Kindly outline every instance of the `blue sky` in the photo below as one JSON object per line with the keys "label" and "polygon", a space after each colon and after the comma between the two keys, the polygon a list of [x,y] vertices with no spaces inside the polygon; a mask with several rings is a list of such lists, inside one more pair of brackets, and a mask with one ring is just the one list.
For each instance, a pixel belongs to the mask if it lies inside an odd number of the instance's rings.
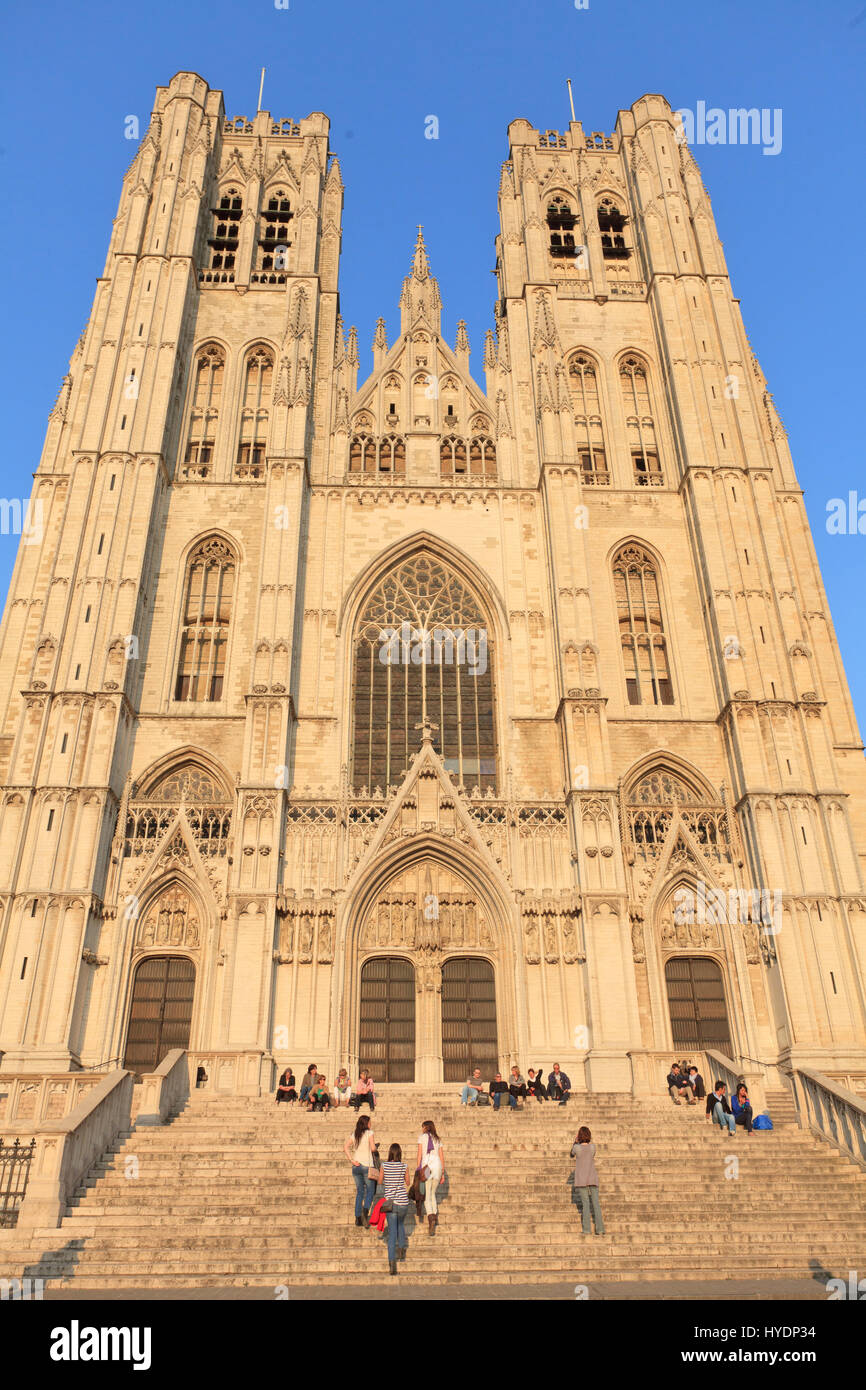
{"label": "blue sky", "polygon": [[[646,92],[662,92],[675,108],[697,106],[782,108],[781,153],[767,157],[758,146],[704,146],[694,149],[710,194],[746,327],[786,425],[862,730],[866,725],[866,658],[861,603],[866,580],[866,535],[828,535],[827,500],[866,495],[863,436],[863,82],[866,15],[864,0],[759,0],[691,6],[666,0],[592,0],[580,11],[571,0],[440,0],[436,5],[293,0],[282,10],[271,0],[63,4],[7,7],[4,22],[6,55],[0,95],[0,158],[6,194],[0,233],[7,267],[2,381],[4,430],[0,494],[27,497],[52,406],[74,344],[86,323],[126,168],[137,146],[123,137],[126,116],[137,115],[145,131],[155,90],[180,69],[193,69],[224,92],[228,116],[254,114],[261,66],[267,67],[263,105],[277,118],[326,111],[346,186],[341,284],[343,318],[358,325],[364,373],[376,317],[383,314],[394,337],[399,290],[420,221],[443,293],[445,331],[452,343],[458,317],[468,320],[474,374],[480,378],[483,335],[492,320],[496,194],[508,123],[520,115],[542,128],[566,126],[569,116],[565,78],[573,80],[577,115],[586,130],[612,131],[617,112]],[[6,592],[16,549],[15,537],[0,535],[0,594]],[[439,140],[425,140],[425,117],[439,118]]]}

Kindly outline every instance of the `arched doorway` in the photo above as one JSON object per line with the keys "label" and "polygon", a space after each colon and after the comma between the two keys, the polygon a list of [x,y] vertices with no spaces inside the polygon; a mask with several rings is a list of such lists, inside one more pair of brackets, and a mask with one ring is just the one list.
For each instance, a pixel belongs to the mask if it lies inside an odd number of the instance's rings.
{"label": "arched doorway", "polygon": [[667,959],[665,972],[674,1051],[682,1051],[712,1049],[731,1056],[731,1043],[722,972],[718,963],[709,957],[693,956],[680,956]]}
{"label": "arched doorway", "polygon": [[463,1081],[473,1068],[480,1067],[485,1081],[493,1078],[498,1066],[498,1048],[494,968],[488,960],[468,956],[449,958],[442,968],[442,1025],[443,1081]]}
{"label": "arched doorway", "polygon": [[401,957],[376,957],[365,962],[361,971],[359,1053],[359,1064],[372,1072],[374,1079],[384,1082],[415,1082],[415,972],[411,962]]}
{"label": "arched doorway", "polygon": [[177,1048],[186,1049],[189,1042],[195,984],[195,968],[191,960],[181,956],[150,956],[141,961],[135,970],[123,1067],[139,1074],[153,1071],[170,1051]]}

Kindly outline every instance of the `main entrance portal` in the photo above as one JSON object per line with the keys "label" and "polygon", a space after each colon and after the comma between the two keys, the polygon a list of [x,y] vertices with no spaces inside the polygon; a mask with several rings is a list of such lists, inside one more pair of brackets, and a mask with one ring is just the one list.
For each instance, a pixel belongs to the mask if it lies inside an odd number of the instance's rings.
{"label": "main entrance portal", "polygon": [[195,966],[185,957],[146,957],[136,968],[123,1067],[140,1074],[152,1072],[171,1050],[188,1048],[189,1042],[195,982]]}
{"label": "main entrance portal", "polygon": [[446,961],[442,970],[442,1021],[443,1077],[444,1081],[463,1081],[474,1067],[480,1067],[484,1080],[492,1080],[498,1066],[498,1055],[494,969],[488,961],[471,957],[457,957]]}
{"label": "main entrance portal", "polygon": [[413,1082],[415,1078],[415,974],[412,964],[406,959],[394,957],[368,959],[361,970],[359,1065],[370,1070],[375,1081],[392,1082]]}
{"label": "main entrance portal", "polygon": [[730,1035],[721,968],[711,958],[686,956],[667,960],[665,970],[674,1050],[717,1050],[726,1055],[731,1055]]}

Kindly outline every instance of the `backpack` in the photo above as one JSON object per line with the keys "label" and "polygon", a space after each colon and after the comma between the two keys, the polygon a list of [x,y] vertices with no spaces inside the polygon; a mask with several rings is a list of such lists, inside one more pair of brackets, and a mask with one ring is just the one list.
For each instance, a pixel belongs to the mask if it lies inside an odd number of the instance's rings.
{"label": "backpack", "polygon": [[767,1114],[761,1114],[755,1118],[753,1125],[753,1129],[760,1130],[772,1130],[774,1127],[771,1120]]}

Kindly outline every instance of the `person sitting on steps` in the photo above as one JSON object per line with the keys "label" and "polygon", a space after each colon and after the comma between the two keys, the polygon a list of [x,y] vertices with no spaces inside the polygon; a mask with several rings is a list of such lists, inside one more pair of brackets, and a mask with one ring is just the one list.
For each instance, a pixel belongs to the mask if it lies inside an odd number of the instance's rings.
{"label": "person sitting on steps", "polygon": [[302,1106],[309,1106],[309,1095],[315,1084],[317,1073],[317,1067],[315,1063],[311,1063],[308,1067],[307,1071],[302,1079],[299,1101]]}
{"label": "person sitting on steps", "polygon": [[366,1103],[372,1112],[375,1108],[374,1084],[370,1072],[366,1069],[361,1069],[358,1082],[349,1103],[359,1112],[362,1103]]}
{"label": "person sitting on steps", "polygon": [[329,1112],[331,1107],[331,1098],[326,1083],[326,1077],[322,1074],[317,1074],[316,1083],[310,1094],[311,1107],[313,1111]]}
{"label": "person sitting on steps", "polygon": [[530,1097],[534,1096],[539,1103],[548,1099],[546,1090],[543,1083],[542,1071],[540,1068],[536,1071],[531,1068],[528,1071],[527,1092]]}
{"label": "person sitting on steps", "polygon": [[748,1093],[745,1083],[740,1083],[732,1102],[732,1108],[735,1124],[744,1126],[748,1135],[752,1134],[752,1126],[753,1112]]}
{"label": "person sitting on steps", "polygon": [[704,1082],[696,1066],[690,1065],[688,1069],[688,1080],[693,1094],[697,1100],[706,1099],[706,1092]]}
{"label": "person sitting on steps", "polygon": [[511,1069],[509,1081],[509,1104],[511,1108],[524,1108],[527,1091],[526,1083],[520,1072],[519,1067],[515,1065]]}
{"label": "person sitting on steps", "polygon": [[478,1097],[484,1086],[481,1074],[481,1069],[476,1067],[463,1086],[461,1094],[461,1105],[477,1105]]}
{"label": "person sitting on steps", "polygon": [[681,1105],[683,1096],[689,1104],[696,1104],[695,1099],[690,1086],[688,1077],[681,1072],[680,1063],[674,1062],[668,1075],[666,1081],[671,1097],[676,1105]]}
{"label": "person sitting on steps", "polygon": [[295,1088],[295,1078],[289,1065],[285,1070],[279,1079],[275,1097],[277,1105],[282,1102],[295,1103],[298,1099],[298,1094]]}
{"label": "person sitting on steps", "polygon": [[502,1096],[509,1094],[509,1088],[508,1083],[503,1080],[501,1073],[496,1073],[494,1080],[489,1083],[489,1092],[494,1110],[498,1112],[502,1100]]}
{"label": "person sitting on steps", "polygon": [[548,1095],[551,1100],[556,1100],[561,1105],[565,1105],[569,1098],[571,1086],[570,1080],[566,1074],[561,1071],[559,1063],[555,1063],[551,1072],[548,1077]]}
{"label": "person sitting on steps", "polygon": [[707,1098],[706,1115],[708,1120],[717,1122],[723,1131],[727,1129],[730,1134],[736,1134],[736,1124],[726,1094],[726,1087],[723,1081],[717,1080],[714,1089]]}
{"label": "person sitting on steps", "polygon": [[350,1103],[352,1092],[351,1083],[346,1068],[341,1068],[335,1083],[334,1090],[334,1107],[338,1109],[342,1102],[348,1107]]}

